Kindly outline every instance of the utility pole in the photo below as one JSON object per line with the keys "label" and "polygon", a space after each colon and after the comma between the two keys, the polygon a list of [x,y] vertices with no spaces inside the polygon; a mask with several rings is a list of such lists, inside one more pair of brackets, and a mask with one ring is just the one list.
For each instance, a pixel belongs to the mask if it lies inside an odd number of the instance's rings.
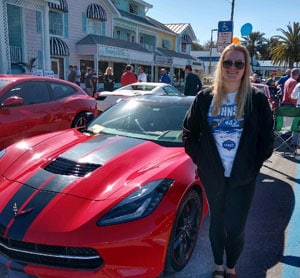
{"label": "utility pole", "polygon": [[232,0],[231,14],[231,16],[230,20],[233,21],[234,16],[234,12],[235,0]]}
{"label": "utility pole", "polygon": [[213,33],[214,31],[218,31],[218,29],[211,29],[211,33],[210,46],[209,61],[209,66],[208,71],[209,69],[209,76],[211,73],[211,69],[212,55],[213,39]]}

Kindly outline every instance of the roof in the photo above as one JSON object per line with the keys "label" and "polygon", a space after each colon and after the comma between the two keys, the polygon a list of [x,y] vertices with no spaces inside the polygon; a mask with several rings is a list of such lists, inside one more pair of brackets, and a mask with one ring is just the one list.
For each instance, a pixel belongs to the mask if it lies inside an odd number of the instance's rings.
{"label": "roof", "polygon": [[192,40],[197,40],[197,38],[190,24],[191,23],[168,23],[164,25],[175,33],[179,35],[185,32],[187,32],[190,36]]}
{"label": "roof", "polygon": [[169,24],[165,24],[165,26],[177,34],[181,34],[188,26],[190,24],[186,23],[167,23]]}
{"label": "roof", "polygon": [[148,17],[143,17],[130,13],[126,12],[122,10],[118,9],[118,11],[122,17],[129,19],[133,21],[137,21],[136,22],[151,26],[152,27],[157,27],[146,18]]}
{"label": "roof", "polygon": [[125,48],[133,50],[141,51],[150,53],[149,52],[151,51],[149,51],[141,45],[137,43],[130,42],[125,40],[116,39],[114,38],[97,35],[90,34],[85,37],[76,43],[78,45],[90,45],[99,44],[111,46],[116,47]]}
{"label": "roof", "polygon": [[164,24],[148,16],[145,18],[147,18],[149,22],[156,26],[157,28],[169,33],[173,33],[175,35],[177,34],[170,29]]}
{"label": "roof", "polygon": [[163,55],[171,57],[175,57],[179,58],[190,59],[194,60],[195,58],[190,55],[182,53],[175,52],[175,51],[163,48],[157,48],[157,51],[162,53]]}

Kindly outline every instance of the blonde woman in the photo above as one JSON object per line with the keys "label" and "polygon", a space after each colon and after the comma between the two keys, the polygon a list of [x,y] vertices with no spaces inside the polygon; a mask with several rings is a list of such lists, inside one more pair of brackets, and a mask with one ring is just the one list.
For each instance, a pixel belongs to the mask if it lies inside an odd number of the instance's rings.
{"label": "blonde woman", "polygon": [[114,89],[115,80],[113,71],[112,67],[107,67],[103,77],[104,89],[104,91],[113,91]]}
{"label": "blonde woman", "polygon": [[[271,156],[274,142],[273,131],[273,117],[267,99],[264,94],[251,87],[250,78],[250,67],[249,54],[246,48],[239,44],[231,44],[224,49],[217,66],[212,87],[203,90],[198,93],[185,117],[183,127],[183,138],[186,152],[193,160],[197,167],[197,172],[204,187],[209,205],[210,211],[210,223],[209,234],[215,266],[211,277],[218,278],[222,277],[231,278],[237,278],[236,264],[242,252],[244,244],[244,231],[247,218],[254,194],[257,175],[265,160]],[[226,261],[222,262],[225,254]]]}

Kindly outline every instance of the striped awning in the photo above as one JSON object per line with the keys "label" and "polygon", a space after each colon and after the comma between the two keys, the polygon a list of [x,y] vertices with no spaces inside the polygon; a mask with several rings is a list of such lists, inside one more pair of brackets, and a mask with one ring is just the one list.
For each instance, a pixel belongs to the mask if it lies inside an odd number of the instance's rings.
{"label": "striped awning", "polygon": [[101,5],[95,3],[91,3],[87,8],[87,18],[102,21],[107,21],[107,16],[105,11]]}
{"label": "striped awning", "polygon": [[53,56],[69,56],[70,54],[69,49],[67,45],[62,39],[55,37],[51,37],[50,40],[50,55]]}
{"label": "striped awning", "polygon": [[49,8],[55,10],[60,11],[66,13],[68,12],[68,6],[66,0],[58,0],[55,4],[53,1],[49,2],[48,0],[48,4]]}
{"label": "striped awning", "polygon": [[182,36],[182,42],[187,44],[191,44],[192,42],[192,41],[191,37],[187,34],[186,34]]}
{"label": "striped awning", "polygon": [[55,4],[59,4],[60,2],[60,0],[46,0],[47,2]]}

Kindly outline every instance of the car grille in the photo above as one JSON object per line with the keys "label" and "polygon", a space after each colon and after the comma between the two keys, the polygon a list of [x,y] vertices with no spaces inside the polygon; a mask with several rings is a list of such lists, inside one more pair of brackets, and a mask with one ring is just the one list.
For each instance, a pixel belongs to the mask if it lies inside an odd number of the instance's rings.
{"label": "car grille", "polygon": [[81,177],[83,177],[96,169],[102,165],[87,163],[79,163],[60,157],[58,157],[58,158],[49,164],[45,169],[46,170],[52,173],[63,175],[71,175]]}
{"label": "car grille", "polygon": [[71,247],[55,246],[31,243],[15,240],[0,237],[0,252],[15,261],[22,263],[38,264],[43,265],[58,267],[77,269],[95,269],[101,267],[103,264],[103,260],[95,250],[90,248],[76,247]]}

